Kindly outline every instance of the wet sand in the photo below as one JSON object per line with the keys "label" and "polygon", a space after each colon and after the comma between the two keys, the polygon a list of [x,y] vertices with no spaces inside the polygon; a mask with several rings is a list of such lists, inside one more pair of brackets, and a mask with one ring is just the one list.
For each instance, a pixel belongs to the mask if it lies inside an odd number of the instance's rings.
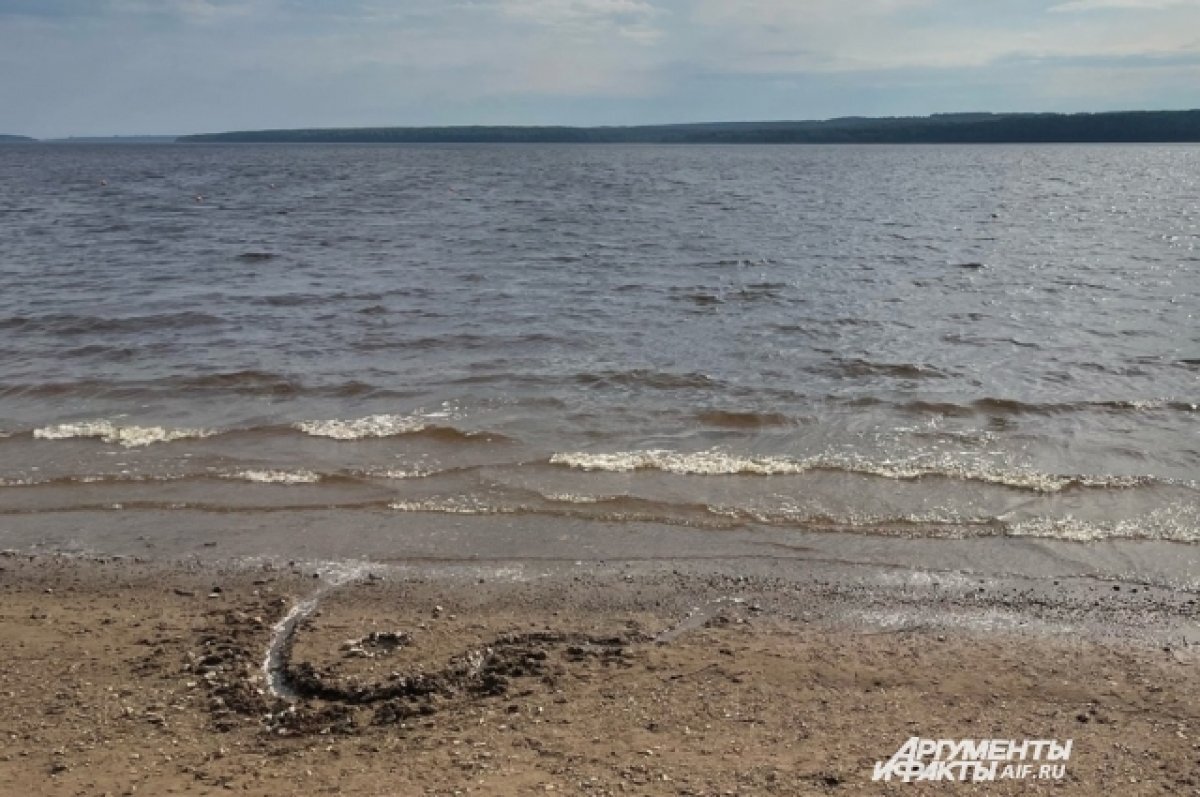
{"label": "wet sand", "polygon": [[[174,563],[9,554],[0,559],[0,686],[5,702],[0,778],[4,793],[36,795],[215,794],[639,794],[662,795],[1036,793],[1200,794],[1200,696],[1195,687],[1199,648],[1187,637],[1198,610],[1192,593],[1106,584],[1062,584],[1056,598],[1013,583],[899,579],[894,587],[853,585],[826,572],[791,578],[679,564],[378,566],[353,571],[300,563]],[[1063,782],[1008,781],[977,789],[965,785],[872,783],[872,769],[911,737],[1075,740]],[[278,679],[302,696],[291,704],[270,694],[263,664],[281,618],[313,595],[320,600],[281,649]]]}

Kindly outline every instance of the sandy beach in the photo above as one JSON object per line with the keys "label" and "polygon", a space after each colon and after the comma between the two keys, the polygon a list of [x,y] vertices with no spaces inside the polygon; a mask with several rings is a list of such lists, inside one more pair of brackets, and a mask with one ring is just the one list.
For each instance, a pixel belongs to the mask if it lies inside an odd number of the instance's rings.
{"label": "sandy beach", "polygon": [[[165,564],[127,558],[40,557],[9,552],[0,561],[0,687],[5,700],[0,775],[4,793],[35,795],[224,794],[633,794],[666,795],[1019,793],[1200,795],[1200,698],[1196,692],[1197,647],[1136,629],[1158,627],[1168,614],[1186,624],[1195,616],[1192,596],[1112,590],[1091,600],[1099,613],[1111,612],[1114,600],[1135,608],[1107,635],[1054,631],[1064,612],[1032,597],[1019,609],[1027,621],[997,629],[864,618],[845,609],[873,603],[832,581],[745,577],[678,567],[499,567],[315,569],[301,563]],[[1074,748],[1061,781],[1013,780],[986,784],[871,782],[875,762],[886,761],[911,737],[942,739],[1071,739]],[[950,596],[935,608],[944,618],[959,610],[985,615],[1014,600],[990,585]],[[300,617],[274,665],[265,662],[282,618],[315,597],[312,615]],[[874,592],[878,602],[900,609],[899,595]],[[299,694],[273,696],[270,678]]]}

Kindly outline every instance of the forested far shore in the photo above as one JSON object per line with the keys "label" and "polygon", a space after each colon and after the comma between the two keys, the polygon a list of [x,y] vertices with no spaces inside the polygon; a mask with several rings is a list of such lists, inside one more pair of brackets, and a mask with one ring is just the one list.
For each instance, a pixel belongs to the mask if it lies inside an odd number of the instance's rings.
{"label": "forested far shore", "polygon": [[1200,142],[1200,110],[1180,111],[1145,111],[1063,114],[1003,114],[981,113],[943,114],[924,117],[849,117],[820,121],[741,122],[598,127],[542,126],[474,126],[290,129],[227,132],[181,136],[180,143],[230,142],[257,143],[524,143],[831,144],[1014,143],[1140,143]]}

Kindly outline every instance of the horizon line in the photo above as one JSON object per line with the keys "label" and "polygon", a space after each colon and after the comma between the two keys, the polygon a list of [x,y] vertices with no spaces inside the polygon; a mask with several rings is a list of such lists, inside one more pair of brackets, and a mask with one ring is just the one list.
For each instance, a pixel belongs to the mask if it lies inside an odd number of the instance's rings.
{"label": "horizon line", "polygon": [[911,120],[934,119],[941,117],[974,116],[1008,117],[1015,116],[1097,116],[1123,114],[1186,113],[1200,111],[1196,108],[1135,108],[1095,111],[998,111],[976,110],[942,111],[920,114],[897,114],[885,115],[851,114],[818,118],[776,118],[624,123],[612,124],[531,123],[375,124],[343,124],[327,125],[251,127],[202,132],[152,133],[145,132],[105,134],[101,133],[79,133],[55,136],[37,136],[0,130],[0,136],[13,136],[39,142],[60,142],[78,139],[177,138],[252,133],[267,133],[299,131],[372,130],[452,130],[485,129],[533,130],[544,129],[575,130],[626,130],[644,128],[660,128],[731,125],[819,124],[847,120]]}

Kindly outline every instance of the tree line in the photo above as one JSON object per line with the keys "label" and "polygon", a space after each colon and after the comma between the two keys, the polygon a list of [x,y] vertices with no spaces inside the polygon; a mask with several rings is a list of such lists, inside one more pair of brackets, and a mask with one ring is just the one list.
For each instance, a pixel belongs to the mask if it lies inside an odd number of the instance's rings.
{"label": "tree line", "polygon": [[1200,110],[1180,111],[1139,111],[1071,114],[1035,113],[994,114],[990,113],[941,114],[924,117],[849,117],[820,121],[741,122],[602,127],[538,126],[472,126],[281,129],[190,135],[176,139],[183,143],[226,142],[259,143],[558,143],[749,144],[901,144],[1173,142],[1200,142]]}

